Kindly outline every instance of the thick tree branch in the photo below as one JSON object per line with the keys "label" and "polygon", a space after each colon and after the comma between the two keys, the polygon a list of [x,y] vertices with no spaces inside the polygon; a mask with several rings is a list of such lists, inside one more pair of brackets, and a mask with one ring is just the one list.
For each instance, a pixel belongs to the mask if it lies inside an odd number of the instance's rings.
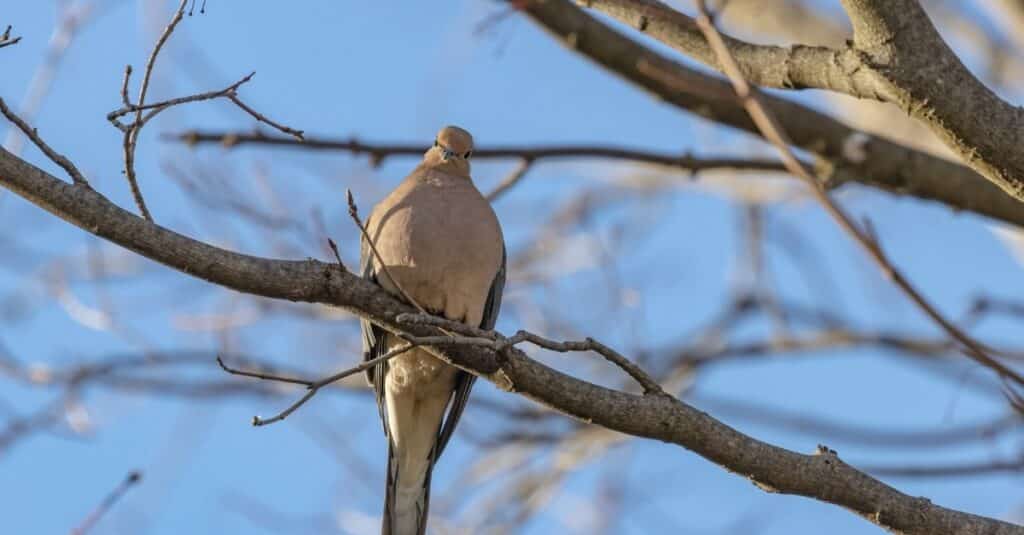
{"label": "thick tree branch", "polygon": [[[853,48],[839,49],[818,46],[792,45],[787,47],[749,43],[723,34],[723,38],[730,52],[736,60],[745,79],[758,86],[787,89],[817,88],[875,100],[884,100],[879,91],[884,90],[877,77],[867,70],[861,70],[861,57]],[[694,19],[656,0],[588,0],[585,4],[641,31],[712,68],[722,71],[722,66],[699,29]]]}
{"label": "thick tree branch", "polygon": [[[1024,213],[1019,202],[967,167],[855,130],[829,116],[785,99],[766,95],[763,100],[767,108],[779,119],[794,145],[819,156],[829,163],[815,170],[818,180],[830,185],[854,181],[893,192],[941,202],[956,209],[968,210],[1017,225],[1024,225]],[[694,113],[713,121],[758,135],[758,130],[734,97],[727,82],[686,67],[650,50],[613,30],[565,0],[548,0],[528,3],[522,10],[574,50],[678,108]],[[680,91],[677,80],[687,80],[689,91]]]}
{"label": "thick tree branch", "polygon": [[991,356],[986,348],[948,319],[891,263],[868,222],[863,225],[856,224],[848,213],[831,199],[827,191],[815,179],[810,170],[802,166],[790,149],[791,143],[775,118],[765,107],[762,101],[763,96],[743,78],[740,68],[730,54],[728,47],[712,21],[704,0],[696,0],[700,14],[697,23],[717,55],[734,88],[737,95],[763,135],[777,147],[781,158],[791,173],[807,183],[814,196],[839,225],[865,252],[876,264],[887,278],[909,298],[915,305],[952,338],[962,344],[964,353],[979,363],[998,372],[1002,378],[1011,379],[1019,385],[1024,385],[1024,378],[1011,368]]}
{"label": "thick tree branch", "polygon": [[[853,46],[842,49],[796,45],[784,47],[751,44],[728,36],[723,36],[727,48],[736,60],[745,79],[759,86],[791,89],[814,88],[893,103],[926,125],[973,169],[1018,200],[1024,200],[1024,157],[1017,148],[1024,139],[1024,110],[1002,100],[971,74],[938,33],[917,0],[843,0],[854,27]],[[656,0],[588,0],[586,4],[642,31],[705,64],[720,71],[722,67],[692,18]]]}
{"label": "thick tree branch", "polygon": [[[936,506],[927,500],[908,496],[851,467],[826,447],[811,455],[798,454],[754,439],[727,426],[695,408],[666,396],[642,396],[608,389],[565,375],[532,359],[516,348],[507,348],[499,355],[485,346],[457,345],[432,352],[454,365],[485,378],[505,390],[517,392],[571,416],[627,434],[675,443],[749,479],[766,491],[800,495],[840,505],[895,532],[918,534],[949,533],[1017,534],[1024,529],[1003,522]],[[83,229],[168,266],[219,285],[267,297],[331,304],[361,315],[395,333],[410,336],[439,335],[435,327],[403,324],[397,316],[416,312],[375,285],[334,265],[311,260],[301,261],[270,260],[224,250],[184,236],[130,214],[91,189],[69,185],[0,149],[0,184],[55,215]]]}
{"label": "thick tree branch", "polygon": [[918,2],[914,0],[843,0],[843,5],[854,27],[854,47],[865,56],[864,65],[888,84],[887,100],[896,104],[926,125],[972,168],[1014,197],[1024,200],[1024,154],[1020,149],[1024,136],[1024,109],[1004,101],[973,76],[941,37]]}

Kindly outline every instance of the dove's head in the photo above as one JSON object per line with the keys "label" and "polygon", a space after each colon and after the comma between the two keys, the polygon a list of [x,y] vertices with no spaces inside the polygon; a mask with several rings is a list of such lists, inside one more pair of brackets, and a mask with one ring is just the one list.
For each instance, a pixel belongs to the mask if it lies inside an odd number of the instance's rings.
{"label": "dove's head", "polygon": [[446,126],[440,130],[435,138],[433,145],[424,156],[425,163],[441,168],[447,171],[462,175],[469,176],[470,167],[469,162],[473,152],[473,138],[469,132],[456,126]]}

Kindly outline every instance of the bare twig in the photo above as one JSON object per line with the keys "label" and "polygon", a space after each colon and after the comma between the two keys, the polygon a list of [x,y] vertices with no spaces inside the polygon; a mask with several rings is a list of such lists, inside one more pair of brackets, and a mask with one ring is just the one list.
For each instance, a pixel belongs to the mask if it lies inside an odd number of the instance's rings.
{"label": "bare twig", "polygon": [[[147,61],[143,77],[141,83],[138,95],[138,101],[137,105],[140,107],[144,105],[153,71],[156,60],[161,50],[183,17],[188,0],[182,0],[168,24],[158,39]],[[136,118],[137,123],[141,118],[141,109]],[[126,72],[126,82],[128,74]]]}
{"label": "bare twig", "polygon": [[247,371],[227,366],[224,362],[222,357],[218,354],[216,360],[221,369],[230,374],[280,382],[310,386],[316,382],[314,381],[255,371]]}
{"label": "bare twig", "polygon": [[513,171],[496,186],[486,197],[489,201],[493,202],[511,188],[521,181],[531,167],[533,160],[528,157],[524,157]]}
{"label": "bare twig", "polygon": [[72,162],[64,156],[55,151],[41,139],[36,129],[31,127],[26,123],[8,107],[2,98],[0,98],[0,112],[21,131],[51,160],[65,170],[72,180],[76,185],[89,186],[88,182],[82,174]]}
{"label": "bare twig", "polygon": [[589,337],[581,341],[554,341],[524,330],[519,331],[511,337],[506,337],[495,331],[488,331],[458,322],[426,314],[415,315],[401,314],[396,319],[400,322],[413,325],[429,325],[453,331],[462,335],[446,340],[438,340],[423,338],[413,338],[418,345],[473,345],[489,347],[497,352],[503,351],[509,347],[515,346],[523,342],[528,342],[539,347],[562,353],[571,352],[594,351],[624,371],[643,387],[645,394],[668,395],[659,384],[638,366],[613,349]]}
{"label": "bare twig", "polygon": [[644,371],[624,356],[605,345],[589,337],[582,341],[572,341],[556,342],[522,330],[509,339],[509,343],[516,343],[520,340],[526,341],[543,348],[559,352],[584,351],[593,351],[601,355],[627,373],[643,387],[645,394],[656,394],[671,397]]}
{"label": "bare twig", "polygon": [[605,345],[590,338],[580,341],[557,342],[522,330],[510,338],[493,331],[488,331],[458,322],[421,313],[417,314],[402,314],[396,319],[403,323],[438,327],[445,331],[450,330],[459,334],[415,337],[399,335],[407,344],[390,349],[386,354],[322,379],[314,381],[256,371],[248,371],[230,367],[218,355],[217,364],[226,372],[234,375],[307,386],[307,392],[298,400],[276,415],[266,419],[254,415],[252,422],[254,426],[264,426],[283,420],[308,401],[323,387],[353,374],[362,372],[405,352],[415,347],[426,346],[449,346],[466,345],[489,347],[498,353],[525,341],[547,349],[560,352],[585,351],[594,351],[625,371],[643,387],[645,394],[669,395],[649,375],[622,355]]}
{"label": "bare twig", "polygon": [[[192,4],[189,10],[188,14],[189,16],[193,16],[195,8],[196,1],[192,0]],[[203,1],[200,7],[200,14],[205,14],[206,4],[206,0],[203,0]]]}
{"label": "bare twig", "polygon": [[291,135],[300,141],[304,141],[304,132],[301,130],[294,129],[274,121],[268,118],[242,102],[236,95],[232,94],[227,97],[240,108],[258,121],[267,124],[284,133]]}
{"label": "bare twig", "polygon": [[0,48],[13,45],[18,43],[21,39],[20,35],[11,39],[11,34],[12,26],[8,25],[2,35],[0,35]]}
{"label": "bare twig", "polygon": [[347,271],[347,269],[341,258],[337,245],[332,238],[328,237],[327,239],[328,245],[332,252],[339,267],[342,269]]}
{"label": "bare twig", "polygon": [[408,351],[419,344],[410,343],[405,345],[393,348],[384,355],[364,362],[357,366],[352,367],[317,381],[310,381],[289,377],[236,369],[227,366],[219,356],[216,360],[222,369],[231,374],[256,378],[266,380],[305,385],[308,390],[301,398],[273,417],[265,419],[258,416],[253,417],[252,422],[253,426],[265,426],[283,420],[308,401],[323,387],[357,373],[363,372],[370,368]]}
{"label": "bare twig", "polygon": [[[123,132],[127,132],[133,128],[137,129],[143,126],[158,113],[176,105],[219,98],[231,98],[240,86],[250,81],[256,72],[251,73],[238,81],[223,89],[171,99],[155,103],[142,105],[131,104],[126,93],[128,80],[131,72],[131,67],[127,65],[125,75],[125,83],[122,87],[122,96],[124,107],[109,113],[106,118],[116,127]],[[137,113],[146,110],[152,110],[129,125],[122,124],[118,119],[123,116],[133,112]]]}
{"label": "bare twig", "polygon": [[[143,126],[151,119],[163,111],[177,105],[220,98],[226,98],[255,119],[301,140],[303,134],[301,130],[297,130],[273,121],[242,102],[237,94],[238,88],[250,80],[255,73],[251,73],[240,80],[221,90],[180,97],[151,104],[145,103],[155,63],[160,52],[171,35],[184,16],[188,0],[182,0],[168,24],[158,39],[147,61],[140,87],[137,102],[131,103],[128,93],[128,85],[132,70],[130,65],[126,67],[121,90],[121,96],[123,107],[108,114],[107,118],[113,125],[124,133],[123,144],[125,167],[124,172],[136,204],[143,217],[152,222],[152,219],[139,187],[134,164],[138,137]],[[123,124],[117,119],[131,113],[135,113],[134,120],[129,124]]]}
{"label": "bare twig", "polygon": [[[124,172],[134,200],[142,216],[149,221],[153,221],[138,184],[135,168],[135,152],[140,131],[142,126],[143,110],[154,66],[159,53],[183,17],[188,0],[182,0],[170,21],[158,39],[147,61],[137,99],[135,120],[130,128],[124,132],[123,143],[124,161],[125,165]],[[127,86],[132,69],[128,66],[125,73],[122,89],[122,98],[127,101]]]}
{"label": "bare twig", "polygon": [[965,354],[979,363],[1024,387],[1024,377],[992,357],[984,347],[948,320],[896,269],[869,230],[860,228],[847,213],[831,199],[825,188],[795,156],[790,148],[792,144],[774,117],[760,101],[759,93],[744,78],[737,64],[713,22],[704,0],[695,0],[698,10],[697,23],[717,57],[748,114],[761,132],[778,150],[787,170],[808,184],[814,196],[845,231],[859,244],[882,271],[912,302],[949,335],[960,343]]}
{"label": "bare twig", "polygon": [[99,505],[76,527],[71,530],[71,535],[84,535],[95,526],[98,521],[131,487],[140,482],[142,476],[140,471],[131,471],[126,477],[111,493],[107,495]]}
{"label": "bare twig", "polygon": [[[1018,201],[987,180],[978,180],[979,175],[965,165],[929,155],[898,143],[854,129],[831,116],[778,96],[763,93],[762,99],[782,123],[797,147],[822,159],[818,178],[833,187],[840,183],[855,182],[897,193],[907,193],[916,198],[935,200],[952,207],[975,212],[1019,225],[1024,224],[1024,213]],[[685,65],[625,35],[605,22],[589,15],[569,0],[524,2],[524,13],[578,53],[620,76],[636,87],[652,93],[664,103],[708,119],[713,122],[761,136],[760,132],[747,113],[738,105],[728,82]],[[724,90],[733,98],[723,99],[683,90],[678,80]],[[657,71],[670,74],[677,82],[670,83],[641,71],[640,65],[646,64]],[[913,111],[919,117],[935,107],[918,105],[920,97],[915,97]],[[907,56],[922,49],[910,42],[898,48]],[[986,123],[983,129],[989,132],[1018,132],[1020,128],[1001,129]],[[900,64],[905,74],[920,75],[922,68]],[[1001,122],[1015,122],[1021,114],[1011,110]],[[931,25],[924,17],[916,17],[914,28]],[[806,51],[803,47],[785,48],[783,52],[799,54]],[[878,44],[886,49],[893,47],[892,42],[879,40]],[[947,56],[949,48],[942,44],[943,58],[956,62]],[[1006,149],[1004,156],[1013,157],[1014,150]],[[915,38],[899,33],[904,42]],[[844,50],[856,51],[856,45],[852,44]],[[988,102],[984,99],[965,101],[972,103]],[[843,2],[846,7],[863,3]],[[794,9],[774,10],[791,14]],[[917,83],[928,85],[927,76]],[[930,58],[923,58],[927,65],[934,64]],[[911,2],[900,0],[899,5],[906,6]],[[897,21],[903,17],[893,17],[886,20]],[[945,140],[963,139],[955,135]],[[941,122],[935,115],[928,120]],[[882,6],[887,2],[871,2]],[[835,34],[824,38],[831,41]]]}
{"label": "bare twig", "polygon": [[393,277],[388,268],[386,263],[378,251],[374,242],[360,218],[358,214],[358,208],[356,204],[351,190],[347,190],[347,199],[350,215],[360,231],[363,238],[382,269],[389,280],[399,291],[401,295],[406,301],[414,306],[423,314],[428,314],[424,308],[405,291],[397,278]]}
{"label": "bare twig", "polygon": [[[474,149],[473,159],[516,159],[533,161],[578,158],[597,158],[645,163],[683,170],[691,173],[714,170],[726,170],[786,172],[785,166],[775,159],[756,158],[698,157],[687,154],[674,154],[628,149],[623,147],[583,144],[540,146],[533,145],[480,147]],[[176,134],[170,134],[164,137],[190,145],[207,144],[218,144],[227,148],[250,144],[289,147],[307,150],[327,150],[369,155],[375,162],[392,156],[421,157],[429,146],[364,142],[357,139],[305,138],[301,141],[285,136],[267,134],[259,132],[203,131],[192,130]]]}
{"label": "bare twig", "polygon": [[[131,107],[132,105],[129,98],[128,91],[128,86],[133,69],[129,63],[125,68],[125,73],[122,82],[122,86],[120,94],[122,98],[122,102],[125,107]],[[108,117],[109,120],[109,114]]]}

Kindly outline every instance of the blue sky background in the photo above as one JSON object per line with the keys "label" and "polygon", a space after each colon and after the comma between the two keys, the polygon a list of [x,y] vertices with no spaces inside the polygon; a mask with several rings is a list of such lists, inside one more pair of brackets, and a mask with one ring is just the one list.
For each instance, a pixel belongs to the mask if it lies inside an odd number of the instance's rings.
{"label": "blue sky background", "polygon": [[[493,2],[407,2],[398,7],[379,2],[234,3],[210,0],[206,15],[185,18],[158,64],[150,101],[223,87],[255,69],[257,77],[240,91],[243,100],[271,117],[315,135],[427,144],[441,124],[460,124],[473,132],[479,145],[519,143],[595,143],[711,155],[769,152],[755,142],[664,105],[567,51],[518,14],[478,33],[479,23],[502,8]],[[62,533],[78,523],[129,470],[141,469],[144,480],[103,518],[94,533],[374,533],[383,489],[383,440],[374,404],[365,392],[321,395],[285,423],[259,429],[247,425],[252,414],[273,414],[292,399],[243,396],[207,401],[90,387],[82,398],[93,430],[80,439],[38,433],[0,452],[0,508],[4,533]],[[323,373],[356,361],[355,324],[344,317],[300,321],[272,312],[226,336],[183,328],[184,317],[257,307],[255,303],[105,245],[7,192],[0,196],[0,345],[20,360],[56,367],[149,349],[217,351],[224,347]],[[525,182],[495,204],[512,252],[531,244],[539,223],[584,188],[608,188],[621,198],[587,227],[567,230],[564,238],[609,246],[623,227],[626,238],[612,273],[640,298],[632,307],[608,292],[608,272],[569,252],[551,264],[570,273],[546,288],[534,287],[512,272],[501,330],[530,326],[535,310],[550,310],[578,336],[594,335],[625,351],[677,343],[716,314],[737,271],[737,203],[677,176],[679,185],[652,193],[614,189],[610,179],[655,172],[603,161],[540,163]],[[940,429],[996,417],[1007,410],[1003,401],[963,385],[986,377],[963,357],[953,381],[917,359],[871,349],[737,361],[701,370],[693,403],[754,437],[805,453],[824,441],[851,464],[890,465],[1016,458],[1019,438],[947,450],[884,449],[798,434],[715,411],[715,401],[732,400],[890,430]],[[192,127],[252,129],[253,120],[227,104],[216,102],[176,108],[146,128],[138,146],[140,183],[158,223],[248,253],[291,258],[326,257],[318,243],[284,231],[270,240],[249,225],[199,208],[168,175],[166,165],[213,170],[267,209],[266,183],[294,214],[320,212],[350,266],[359,252],[344,206],[344,189],[352,187],[364,212],[415,165],[415,159],[393,158],[377,169],[349,155],[261,149],[185,148],[161,141],[159,134]],[[840,508],[797,497],[772,495],[678,447],[634,439],[571,476],[549,509],[527,524],[524,532],[700,533],[876,533],[879,529]],[[117,107],[124,64],[141,68],[171,3],[106,0],[72,43],[34,125],[51,145],[77,163],[99,190],[123,207],[133,207],[121,175],[121,136],[103,117]],[[838,196],[854,212],[870,215],[891,257],[941,308],[956,317],[979,294],[1024,300],[1020,265],[978,216],[854,187]],[[778,246],[767,246],[771,276],[786,298],[841,313],[858,327],[937,335],[937,331],[885,282],[827,216],[806,199],[770,206],[768,229],[797,229],[819,252],[809,271],[832,284],[810,283]],[[53,2],[9,2],[0,7],[0,25],[12,24],[23,42],[0,51],[0,97],[19,104],[46,50],[57,10]],[[899,489],[946,506],[1001,518],[1021,518],[1021,478],[1013,473],[950,479],[887,479]],[[89,328],[73,318],[46,284],[59,268],[71,296],[87,308],[113,298],[120,333]],[[438,512],[459,491],[453,479],[475,453],[459,438],[437,470],[433,505]],[[0,379],[0,406],[24,415],[60,392]],[[628,490],[626,504],[598,527],[593,493],[609,478]],[[125,272],[102,287],[86,282],[85,258],[96,251],[122,262]],[[1019,323],[993,319],[976,330],[990,342],[1021,341]],[[503,178],[515,162],[482,162],[473,168],[483,190]],[[473,434],[495,434],[502,424],[485,410],[470,408],[465,423]],[[576,373],[594,373],[592,358],[543,355],[545,361]],[[209,364],[170,370],[176,377],[221,378]],[[57,168],[28,147],[24,158],[60,176]],[[508,397],[481,383],[473,399]],[[740,330],[739,338],[766,333],[763,321]],[[815,95],[791,95],[822,106]],[[325,444],[322,429],[338,436]]]}

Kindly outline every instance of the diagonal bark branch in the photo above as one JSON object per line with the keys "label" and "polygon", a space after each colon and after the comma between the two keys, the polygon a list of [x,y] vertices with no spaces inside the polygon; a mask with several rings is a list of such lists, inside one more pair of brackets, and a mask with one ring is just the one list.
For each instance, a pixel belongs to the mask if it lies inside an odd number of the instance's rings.
{"label": "diagonal bark branch", "polygon": [[[1024,200],[1024,156],[1018,149],[1024,138],[1024,110],[1001,99],[971,74],[938,33],[917,0],[842,0],[855,29],[852,45],[842,49],[814,46],[794,45],[787,47],[754,44],[723,35],[726,47],[736,60],[745,79],[764,87],[791,89],[816,88],[894,104],[929,128],[971,168],[1018,201]],[[585,4],[607,14],[720,71],[722,67],[692,18],[656,0],[587,0]]]}
{"label": "diagonal bark branch", "polygon": [[[801,495],[842,506],[894,532],[914,534],[954,533],[967,534],[1020,534],[1024,529],[1004,522],[940,507],[925,499],[908,496],[859,471],[839,459],[835,452],[823,447],[811,455],[800,454],[756,440],[733,429],[689,405],[665,396],[641,396],[609,389],[565,375],[534,360],[516,348],[507,348],[499,355],[484,346],[458,345],[431,351],[448,362],[487,379],[506,391],[516,392],[576,418],[627,434],[659,440],[682,446],[750,480],[765,491]],[[410,336],[428,336],[441,334],[434,326],[402,324],[398,315],[415,313],[415,309],[394,299],[379,287],[334,265],[313,260],[299,261],[272,260],[231,252],[187,237],[147,221],[120,208],[94,190],[68,184],[0,149],[0,185],[72,224],[172,268],[225,287],[267,297],[336,305],[366,318],[395,333]]]}
{"label": "diagonal bark branch", "polygon": [[[723,39],[729,51],[735,59],[745,79],[758,86],[785,89],[802,89],[809,88],[824,89],[868,99],[885,100],[881,92],[885,89],[878,78],[868,70],[861,70],[861,56],[851,47],[843,49],[796,44],[789,46],[760,45],[748,42],[723,34]],[[645,33],[698,61],[721,72],[722,66],[698,27],[694,19],[657,0],[588,0],[585,4]]]}
{"label": "diagonal bark branch", "polygon": [[944,41],[917,0],[843,0],[843,5],[853,25],[855,47],[864,57],[865,66],[888,84],[887,99],[926,125],[972,168],[1015,198],[1024,201],[1024,154],[1020,149],[1024,136],[1024,109],[1006,102],[990,90],[971,73]]}
{"label": "diagonal bark branch", "polygon": [[1013,369],[994,358],[984,346],[949,320],[891,263],[874,233],[868,220],[862,225],[856,224],[848,213],[831,199],[827,191],[816,181],[811,172],[798,161],[790,148],[791,143],[775,117],[768,112],[762,103],[762,94],[745,80],[738,65],[729,52],[727,44],[712,22],[705,0],[695,0],[700,14],[697,23],[717,55],[734,88],[737,95],[765,138],[776,146],[783,161],[791,173],[807,183],[813,195],[839,225],[867,254],[894,285],[927,316],[953,339],[963,345],[964,354],[981,364],[998,372],[1001,378],[1011,379],[1019,385],[1024,385],[1024,378]]}
{"label": "diagonal bark branch", "polygon": [[[782,98],[766,95],[763,102],[780,121],[794,145],[822,157],[829,164],[816,170],[816,177],[830,186],[849,181],[854,181],[893,192],[941,202],[954,208],[971,211],[1020,226],[1024,225],[1024,213],[1019,202],[967,167],[858,131],[827,115]],[[734,97],[727,82],[692,69],[658,54],[613,30],[565,0],[529,2],[522,10],[576,52],[682,110],[697,114],[709,120],[757,135],[758,130]],[[692,87],[691,91],[679,91],[678,80],[686,80]],[[719,94],[721,98],[712,98],[710,94]]]}

